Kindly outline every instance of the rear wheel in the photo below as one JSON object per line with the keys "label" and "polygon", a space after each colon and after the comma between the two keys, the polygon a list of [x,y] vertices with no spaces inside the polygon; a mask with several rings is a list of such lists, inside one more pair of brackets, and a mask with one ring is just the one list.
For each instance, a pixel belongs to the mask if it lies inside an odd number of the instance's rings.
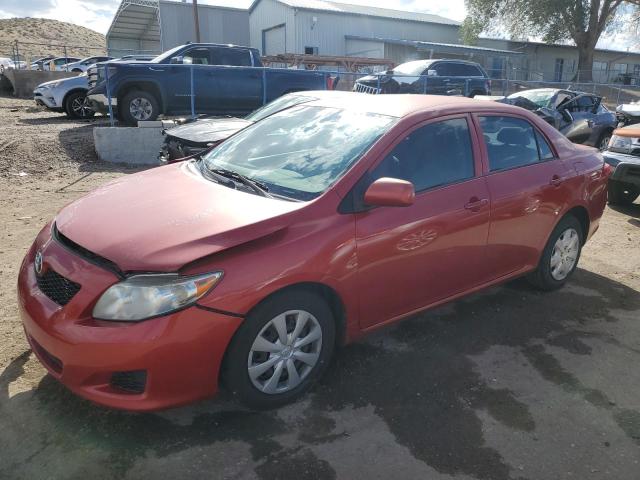
{"label": "rear wheel", "polygon": [[617,205],[629,205],[634,202],[640,193],[640,188],[626,183],[610,180],[608,184],[608,200],[610,204]]}
{"label": "rear wheel", "polygon": [[607,132],[603,133],[598,142],[597,148],[598,147],[600,151],[604,151],[607,149],[609,142],[611,138],[611,132]]}
{"label": "rear wheel", "polygon": [[122,120],[129,125],[135,125],[140,121],[151,121],[156,120],[160,113],[159,102],[153,94],[145,91],[136,90],[128,93],[123,97],[120,112]]}
{"label": "rear wheel", "polygon": [[546,291],[551,291],[562,287],[572,275],[577,267],[581,252],[584,236],[580,222],[573,215],[568,215],[561,220],[553,231],[546,245],[537,269],[527,277],[529,281],[536,288]]}
{"label": "rear wheel", "polygon": [[229,347],[224,366],[224,380],[227,387],[244,404],[258,409],[272,408],[286,404],[302,396],[318,379],[326,369],[333,353],[335,338],[335,324],[331,310],[324,300],[312,293],[303,290],[283,292],[265,301],[254,310],[239,329]]}
{"label": "rear wheel", "polygon": [[95,113],[86,95],[86,92],[75,92],[68,96],[65,101],[65,112],[69,118],[84,119],[93,117]]}

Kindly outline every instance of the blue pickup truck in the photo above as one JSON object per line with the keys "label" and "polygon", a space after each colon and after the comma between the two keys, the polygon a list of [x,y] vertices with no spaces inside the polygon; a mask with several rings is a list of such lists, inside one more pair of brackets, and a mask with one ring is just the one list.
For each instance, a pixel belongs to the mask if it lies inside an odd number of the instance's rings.
{"label": "blue pickup truck", "polygon": [[149,62],[109,62],[98,64],[95,84],[90,86],[88,97],[95,109],[104,113],[108,111],[107,82],[109,86],[113,113],[124,123],[134,125],[139,121],[154,120],[160,115],[181,115],[191,113],[221,115],[245,115],[266,103],[288,93],[300,91],[334,89],[338,80],[324,72],[270,68],[264,68],[257,50],[249,47],[199,43],[179,46],[160,55]]}

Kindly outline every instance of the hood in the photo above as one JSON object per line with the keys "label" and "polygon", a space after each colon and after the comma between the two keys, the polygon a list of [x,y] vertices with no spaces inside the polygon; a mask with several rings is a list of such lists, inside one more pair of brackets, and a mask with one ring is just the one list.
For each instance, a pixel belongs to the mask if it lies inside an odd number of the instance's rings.
{"label": "hood", "polygon": [[619,105],[616,109],[617,112],[625,113],[632,116],[640,116],[640,103],[630,103],[628,104],[623,104]]}
{"label": "hood", "polygon": [[198,259],[273,233],[285,228],[291,223],[296,211],[305,207],[305,203],[272,199],[232,189],[205,179],[194,162],[184,162],[158,168],[121,178],[96,190],[65,207],[56,218],[56,226],[62,234],[82,247],[115,263],[122,271],[175,272],[186,264]]}
{"label": "hood", "polygon": [[191,142],[204,144],[224,140],[238,131],[252,124],[252,122],[239,118],[220,118],[216,119],[200,119],[192,122],[172,128],[166,131],[166,135],[172,137]]}
{"label": "hood", "polygon": [[44,88],[52,86],[56,84],[63,84],[71,86],[76,85],[83,86],[88,89],[88,77],[85,75],[77,75],[79,76],[68,77],[46,82],[39,85],[37,88]]}

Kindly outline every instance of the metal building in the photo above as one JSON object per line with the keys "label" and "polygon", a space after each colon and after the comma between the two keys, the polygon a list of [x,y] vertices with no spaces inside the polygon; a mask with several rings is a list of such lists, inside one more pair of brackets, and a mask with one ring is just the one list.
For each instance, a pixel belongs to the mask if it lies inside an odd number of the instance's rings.
{"label": "metal building", "polygon": [[346,4],[328,1],[308,0],[256,0],[250,7],[250,24],[251,46],[257,48],[266,56],[281,53],[314,54],[340,56],[354,56],[378,58],[392,58],[387,54],[384,42],[374,41],[373,38],[389,38],[452,43],[458,43],[459,22],[436,15],[401,11],[375,7]]}
{"label": "metal building", "polygon": [[[122,0],[106,36],[108,52],[113,56],[120,56],[132,53],[142,53],[157,54],[190,41],[196,41],[195,35],[193,5],[189,3],[164,0]],[[249,32],[249,12],[245,9],[198,4],[198,12],[201,42],[226,43],[241,45],[248,45],[250,41]]]}

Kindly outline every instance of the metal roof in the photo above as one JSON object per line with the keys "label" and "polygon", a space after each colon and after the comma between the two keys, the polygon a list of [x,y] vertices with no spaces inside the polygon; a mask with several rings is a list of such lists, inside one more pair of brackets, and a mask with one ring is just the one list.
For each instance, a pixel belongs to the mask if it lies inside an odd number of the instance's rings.
{"label": "metal roof", "polygon": [[405,45],[417,47],[419,49],[436,49],[440,52],[445,53],[488,53],[499,54],[504,56],[519,55],[523,55],[523,52],[519,52],[510,50],[496,49],[491,48],[466,45],[421,41],[383,38],[379,37],[367,37],[346,35],[345,38],[350,39],[375,41],[399,45]]}
{"label": "metal roof", "polygon": [[107,38],[111,37],[116,38],[127,38],[143,40],[160,41],[159,0],[122,0],[109,29],[107,33]]}
{"label": "metal roof", "polygon": [[[318,11],[330,12],[364,16],[388,18],[399,20],[460,26],[460,22],[434,14],[396,10],[362,5],[358,5],[320,0],[275,0],[278,2],[293,8]],[[260,0],[255,0],[250,8],[251,12]]]}

